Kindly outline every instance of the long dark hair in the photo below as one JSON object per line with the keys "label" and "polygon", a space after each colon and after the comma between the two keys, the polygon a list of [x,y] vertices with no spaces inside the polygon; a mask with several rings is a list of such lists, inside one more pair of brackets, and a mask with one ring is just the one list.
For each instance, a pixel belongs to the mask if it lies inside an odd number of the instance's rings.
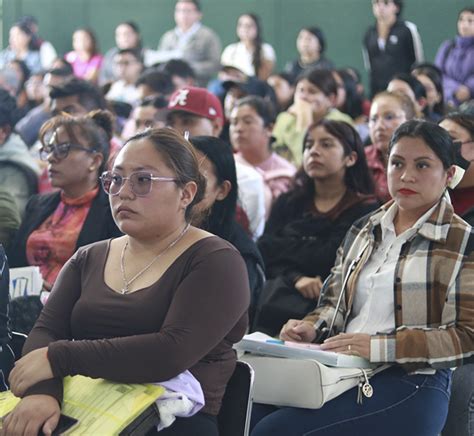
{"label": "long dark hair", "polygon": [[[363,145],[359,135],[355,129],[346,122],[323,119],[309,127],[305,135],[304,142],[305,144],[311,131],[318,127],[322,127],[331,135],[338,139],[343,147],[345,156],[353,152],[357,154],[357,159],[354,165],[346,169],[344,182],[348,190],[361,194],[374,194],[374,184],[370,174],[366,159]],[[293,191],[295,198],[302,199],[310,199],[314,198],[315,192],[314,180],[308,176],[302,166],[298,171],[295,177]]]}
{"label": "long dark hair", "polygon": [[410,72],[416,77],[420,75],[424,75],[428,77],[434,85],[437,92],[440,96],[440,101],[434,105],[432,111],[437,114],[442,115],[445,113],[444,93],[442,79],[442,71],[435,65],[431,63],[426,62],[415,65]]}
{"label": "long dark hair", "polygon": [[218,138],[209,136],[192,137],[190,141],[196,149],[202,153],[212,164],[217,181],[220,184],[227,180],[231,183],[231,188],[225,199],[215,202],[212,206],[207,218],[200,227],[219,236],[224,239],[228,239],[230,235],[235,218],[238,193],[235,163],[233,153],[230,145]]}
{"label": "long dark hair", "polygon": [[254,46],[254,51],[253,55],[252,64],[255,70],[255,76],[258,76],[259,71],[262,64],[262,57],[261,59],[263,39],[262,32],[262,28],[259,16],[253,13],[245,13],[241,15],[240,14],[239,19],[243,16],[247,16],[251,18],[255,25],[256,29],[256,34],[255,38],[253,42]]}

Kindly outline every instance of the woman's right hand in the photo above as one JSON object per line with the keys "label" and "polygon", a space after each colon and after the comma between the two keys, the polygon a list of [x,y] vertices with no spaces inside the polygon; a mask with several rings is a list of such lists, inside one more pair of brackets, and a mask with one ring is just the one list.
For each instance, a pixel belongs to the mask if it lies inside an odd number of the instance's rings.
{"label": "woman's right hand", "polygon": [[299,99],[295,99],[295,102],[288,108],[288,112],[292,114],[296,117],[296,127],[298,131],[305,131],[313,122],[313,108],[311,104],[304,100]]}
{"label": "woman's right hand", "polygon": [[300,342],[312,342],[316,337],[316,333],[314,327],[312,323],[307,321],[290,319],[283,327],[280,333],[280,339],[284,340]]}
{"label": "woman's right hand", "polygon": [[318,276],[314,277],[310,277],[302,276],[296,281],[294,285],[297,291],[301,293],[305,298],[317,300],[319,297],[323,284],[322,279]]}
{"label": "woman's right hand", "polygon": [[23,398],[13,410],[5,419],[2,427],[0,431],[0,435],[12,435],[37,436],[41,428],[45,435],[51,435],[53,431],[57,426],[60,416],[60,407],[58,402],[54,397],[47,395],[32,395]]}

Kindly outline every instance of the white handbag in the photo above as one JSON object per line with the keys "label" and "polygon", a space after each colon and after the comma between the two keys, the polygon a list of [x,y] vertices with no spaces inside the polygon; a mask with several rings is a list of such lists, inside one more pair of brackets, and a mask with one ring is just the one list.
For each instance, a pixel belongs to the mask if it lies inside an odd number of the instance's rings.
{"label": "white handbag", "polygon": [[[250,364],[255,371],[254,402],[279,406],[285,406],[315,409],[321,408],[325,403],[354,387],[358,386],[358,392],[355,400],[361,404],[363,396],[368,398],[372,397],[374,391],[369,381],[370,377],[389,367],[388,364],[372,369],[329,367],[315,360],[273,357],[250,354],[244,354],[240,359]],[[343,281],[341,290],[329,328],[324,329],[327,335],[331,335],[336,318],[350,273],[354,270],[368,244],[368,242],[352,262]]]}
{"label": "white handbag", "polygon": [[245,354],[239,358],[251,365],[255,372],[254,402],[279,406],[287,406],[314,409],[320,408],[328,401],[358,385],[358,395],[353,399],[361,404],[363,396],[370,398],[373,394],[373,389],[369,381],[370,377],[388,367],[387,365],[372,369],[347,368],[329,367],[315,360],[269,357],[249,354]]}

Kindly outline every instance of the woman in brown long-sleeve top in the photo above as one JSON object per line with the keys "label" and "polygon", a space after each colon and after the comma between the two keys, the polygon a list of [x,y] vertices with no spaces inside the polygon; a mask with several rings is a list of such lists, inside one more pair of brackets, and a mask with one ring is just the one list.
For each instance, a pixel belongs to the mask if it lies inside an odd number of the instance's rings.
{"label": "woman in brown long-sleeve top", "polygon": [[205,396],[205,407],[191,418],[179,418],[165,434],[180,435],[217,435],[217,415],[227,382],[233,371],[236,357],[231,345],[241,339],[247,326],[247,310],[249,295],[246,267],[239,253],[228,243],[204,231],[189,225],[194,205],[202,198],[205,184],[192,145],[170,129],[156,129],[143,132],[131,138],[118,154],[112,171],[102,174],[102,184],[109,196],[112,212],[118,226],[125,236],[101,242],[79,249],[62,270],[53,288],[52,293],[24,348],[24,356],[17,364],[10,377],[12,392],[24,398],[4,423],[5,434],[43,431],[49,435],[59,419],[63,377],[77,374],[128,383],[163,382],[188,369],[200,383]]}

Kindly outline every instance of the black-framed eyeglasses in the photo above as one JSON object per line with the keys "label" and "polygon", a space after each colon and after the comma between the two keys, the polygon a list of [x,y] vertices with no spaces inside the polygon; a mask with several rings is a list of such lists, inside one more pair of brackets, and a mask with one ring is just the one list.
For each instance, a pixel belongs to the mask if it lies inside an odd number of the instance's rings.
{"label": "black-framed eyeglasses", "polygon": [[68,143],[63,143],[59,144],[52,144],[44,145],[40,148],[39,153],[41,160],[46,161],[51,153],[52,153],[55,158],[59,160],[65,159],[68,155],[71,149],[77,150],[81,150],[90,153],[97,153],[97,150],[89,149],[91,148],[84,147],[78,144]]}
{"label": "black-framed eyeglasses", "polygon": [[155,176],[149,172],[141,171],[135,172],[126,177],[112,171],[107,171],[102,174],[100,178],[104,191],[109,195],[114,196],[119,194],[125,183],[128,179],[130,186],[130,188],[135,195],[140,196],[146,196],[151,192],[153,183],[154,181],[167,182],[177,182],[178,179],[170,177],[165,177]]}

